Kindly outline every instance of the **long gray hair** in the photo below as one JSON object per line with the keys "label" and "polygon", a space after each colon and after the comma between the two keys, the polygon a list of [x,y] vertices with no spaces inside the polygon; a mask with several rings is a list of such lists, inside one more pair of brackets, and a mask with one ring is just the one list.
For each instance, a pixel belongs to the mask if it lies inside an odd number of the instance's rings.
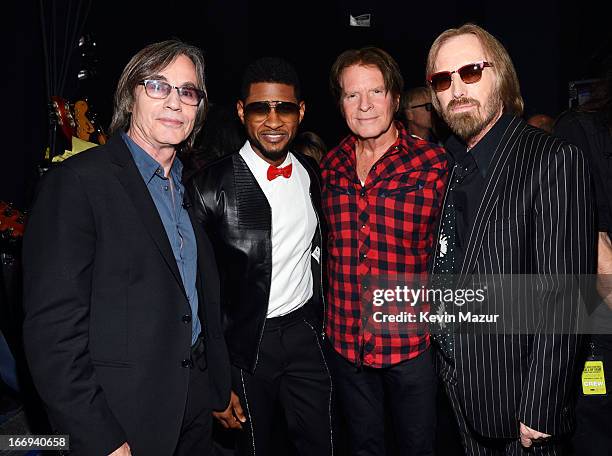
{"label": "long gray hair", "polygon": [[169,65],[180,55],[184,55],[192,61],[196,69],[197,87],[206,94],[198,107],[193,130],[181,146],[193,147],[194,141],[203,125],[208,105],[205,82],[205,64],[201,49],[178,40],[168,40],[161,42],[150,44],[133,56],[124,69],[118,83],[114,98],[114,110],[109,130],[111,134],[120,131],[127,131],[130,125],[131,114],[135,98],[134,93],[139,82],[159,72]]}

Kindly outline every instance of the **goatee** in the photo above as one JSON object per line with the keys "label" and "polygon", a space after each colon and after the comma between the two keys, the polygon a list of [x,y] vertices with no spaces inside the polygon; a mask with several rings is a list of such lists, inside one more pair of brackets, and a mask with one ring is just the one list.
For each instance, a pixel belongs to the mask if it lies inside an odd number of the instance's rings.
{"label": "goatee", "polygon": [[264,145],[259,141],[255,138],[249,137],[249,141],[254,149],[257,149],[264,157],[270,161],[275,162],[279,161],[285,157],[289,151],[291,141],[287,142],[287,143],[282,149],[278,150],[272,150],[266,149]]}
{"label": "goatee", "polygon": [[[479,110],[482,105],[476,99],[468,98],[452,99],[443,111],[442,116],[444,120],[455,135],[462,139],[466,143],[477,135],[488,125],[492,122],[502,108],[502,103],[501,99],[497,93],[493,93],[484,107],[484,112],[481,117]],[[476,108],[468,112],[452,113],[451,110],[456,107],[464,105],[471,105]]]}

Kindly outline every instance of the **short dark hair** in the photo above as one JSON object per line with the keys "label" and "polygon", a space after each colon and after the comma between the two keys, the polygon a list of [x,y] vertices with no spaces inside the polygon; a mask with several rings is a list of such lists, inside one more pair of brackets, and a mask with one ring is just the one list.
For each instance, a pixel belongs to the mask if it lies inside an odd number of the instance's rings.
{"label": "short dark hair", "polygon": [[330,74],[330,88],[333,96],[340,107],[343,91],[340,81],[342,72],[347,68],[354,65],[369,66],[373,66],[379,69],[383,77],[385,88],[394,97],[399,97],[403,89],[404,81],[399,66],[392,56],[385,51],[379,48],[370,46],[362,48],[358,50],[353,49],[345,51],[337,58],[332,67]]}
{"label": "short dark hair", "polygon": [[255,83],[274,83],[285,84],[294,87],[295,95],[297,100],[301,100],[301,89],[299,80],[295,68],[287,61],[278,57],[264,57],[258,59],[250,64],[245,71],[242,82],[241,91],[241,98],[243,101],[248,97],[251,85]]}
{"label": "short dark hair", "polygon": [[133,56],[124,69],[118,83],[114,99],[114,110],[111,124],[109,129],[111,133],[122,131],[127,131],[130,125],[131,115],[135,98],[135,90],[140,81],[162,70],[173,62],[177,58],[182,55],[188,57],[195,66],[197,87],[204,92],[205,96],[198,106],[193,130],[184,142],[189,148],[193,147],[195,139],[203,125],[208,105],[208,100],[206,95],[204,58],[200,49],[179,40],[168,40],[161,42],[150,44]]}

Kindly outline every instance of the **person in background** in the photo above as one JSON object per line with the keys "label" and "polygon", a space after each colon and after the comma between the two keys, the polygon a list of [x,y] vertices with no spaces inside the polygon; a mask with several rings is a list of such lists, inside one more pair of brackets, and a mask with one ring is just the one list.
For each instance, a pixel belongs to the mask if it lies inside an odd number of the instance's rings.
{"label": "person in background", "polygon": [[196,224],[181,181],[182,166],[176,152],[189,150],[204,121],[207,104],[203,56],[199,49],[175,39],[151,44],[132,57],[120,77],[115,96],[111,139],[105,144],[68,159],[45,175],[28,220],[23,246],[24,292],[24,346],[34,382],[45,404],[55,433],[69,435],[71,455],[185,455],[212,454],[212,409],[225,409],[230,400],[230,365],[221,330],[218,276],[212,246],[205,232]]}
{"label": "person in background", "polygon": [[431,96],[429,90],[425,87],[416,87],[403,92],[401,100],[401,109],[405,122],[406,128],[408,133],[418,138],[428,141],[434,142],[435,136],[433,133],[433,107],[431,101]]}
{"label": "person in background", "polygon": [[527,119],[527,123],[530,125],[540,129],[550,134],[553,132],[553,126],[556,120],[550,116],[546,114],[534,114]]}
{"label": "person in background", "polygon": [[593,311],[594,330],[587,345],[586,354],[589,359],[593,356],[603,361],[604,376],[607,395],[599,394],[584,394],[581,383],[578,393],[576,407],[576,429],[572,439],[575,455],[594,456],[608,453],[612,447],[612,434],[609,430],[612,420],[612,258],[612,58],[608,57],[604,65],[605,71],[589,101],[575,110],[567,111],[558,118],[553,130],[554,134],[578,146],[584,153],[589,162],[592,175],[597,206],[596,221],[598,233],[597,246],[597,289],[602,301]]}
{"label": "person in background", "polygon": [[323,141],[315,132],[305,131],[296,136],[293,142],[292,146],[295,151],[311,157],[318,163],[319,163],[322,157],[327,151],[327,147]]}
{"label": "person in background", "polygon": [[385,421],[391,416],[398,451],[403,455],[432,455],[434,443],[436,380],[432,362],[429,334],[399,331],[392,334],[371,325],[371,291],[379,278],[415,276],[427,273],[447,177],[447,162],[442,148],[410,135],[400,122],[394,121],[394,116],[400,108],[400,98],[403,82],[397,63],[386,51],[374,47],[344,51],[333,64],[330,75],[331,90],[351,133],[322,159],[323,209],[329,230],[328,243],[328,326],[326,332],[331,347],[330,364],[342,414],[348,426],[350,453],[354,455],[382,455],[386,454]]}

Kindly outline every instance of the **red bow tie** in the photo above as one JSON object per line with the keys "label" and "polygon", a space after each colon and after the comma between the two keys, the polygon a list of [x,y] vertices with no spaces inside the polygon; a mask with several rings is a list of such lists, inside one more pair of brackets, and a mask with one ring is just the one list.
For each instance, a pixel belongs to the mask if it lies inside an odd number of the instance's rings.
{"label": "red bow tie", "polygon": [[292,170],[292,164],[290,164],[282,168],[279,168],[272,165],[268,168],[267,175],[268,180],[271,181],[275,179],[276,177],[281,176],[288,178],[291,176]]}

